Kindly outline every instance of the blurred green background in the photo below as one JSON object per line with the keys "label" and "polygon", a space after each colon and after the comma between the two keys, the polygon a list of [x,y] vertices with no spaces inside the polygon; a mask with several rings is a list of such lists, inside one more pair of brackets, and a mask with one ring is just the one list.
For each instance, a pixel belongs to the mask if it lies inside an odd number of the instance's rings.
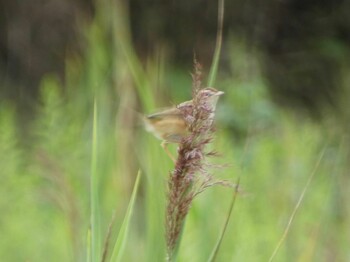
{"label": "blurred green background", "polygon": [[[90,222],[90,185],[92,153],[94,100],[97,105],[97,139],[98,215],[100,220],[101,247],[114,213],[116,217],[112,230],[110,244],[115,241],[126,212],[138,170],[142,172],[141,182],[127,236],[122,261],[165,261],[164,225],[167,178],[174,165],[159,145],[160,141],[144,131],[136,112],[150,113],[159,108],[179,103],[191,98],[191,68],[171,63],[166,45],[157,42],[153,54],[140,59],[133,47],[130,35],[128,12],[123,2],[114,3],[99,1],[95,6],[94,18],[88,23],[82,23],[78,29],[85,38],[84,56],[68,52],[64,58],[63,79],[54,73],[46,73],[40,79],[38,98],[30,103],[30,114],[26,114],[10,99],[2,99],[0,107],[0,261],[85,261],[89,250],[87,241]],[[333,111],[326,109],[322,120],[316,121],[298,111],[279,107],[272,100],[270,91],[259,62],[262,55],[258,49],[252,48],[241,38],[230,36],[225,39],[224,61],[225,69],[219,70],[215,87],[225,93],[218,106],[216,121],[217,133],[212,147],[220,153],[220,157],[212,159],[212,163],[227,164],[225,168],[211,170],[215,177],[235,182],[240,176],[242,191],[239,195],[216,261],[268,261],[282,236],[294,209],[310,176],[314,175],[275,261],[350,261],[350,228],[349,183],[349,138],[346,131],[348,123]],[[196,198],[188,216],[177,261],[207,261],[225,221],[232,196],[232,189],[217,186],[207,190]],[[10,88],[14,84],[3,80],[2,89]],[[350,85],[349,77],[341,79],[343,87]],[[344,103],[342,112],[347,115],[349,106]],[[193,56],[187,56],[187,64],[193,63]],[[350,71],[343,65],[344,77]],[[176,146],[171,144],[170,148],[175,155]]]}

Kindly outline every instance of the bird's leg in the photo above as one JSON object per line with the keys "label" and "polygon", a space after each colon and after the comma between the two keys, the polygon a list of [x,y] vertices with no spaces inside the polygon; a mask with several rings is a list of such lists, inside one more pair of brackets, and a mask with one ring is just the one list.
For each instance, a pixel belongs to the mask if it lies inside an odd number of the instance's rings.
{"label": "bird's leg", "polygon": [[168,151],[167,144],[169,144],[165,141],[164,140],[161,144],[162,147],[167,154],[174,163],[176,162],[175,158],[173,156],[169,150]]}

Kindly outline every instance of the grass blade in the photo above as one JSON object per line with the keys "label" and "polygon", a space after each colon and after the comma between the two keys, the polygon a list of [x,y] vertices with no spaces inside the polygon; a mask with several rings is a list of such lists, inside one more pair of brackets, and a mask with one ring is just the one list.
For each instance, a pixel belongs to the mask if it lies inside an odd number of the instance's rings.
{"label": "grass blade", "polygon": [[127,235],[128,231],[130,222],[133,211],[137,193],[139,185],[141,174],[141,172],[139,171],[136,179],[132,194],[127,210],[125,217],[119,232],[118,237],[115,243],[110,261],[121,261],[122,255],[125,247],[128,234]]}
{"label": "grass blade", "polygon": [[224,19],[224,0],[219,0],[218,13],[218,24],[217,33],[216,44],[212,63],[209,75],[208,86],[210,87],[214,86],[217,73],[218,70],[218,66],[220,58],[222,42],[223,21]]}
{"label": "grass blade", "polygon": [[115,39],[117,47],[124,56],[126,63],[131,74],[132,78],[135,82],[135,86],[144,110],[150,111],[153,108],[155,103],[149,78],[136,54],[132,42],[129,30],[124,26],[129,23],[130,19],[128,16],[129,11],[127,5],[122,1],[118,1],[117,7],[115,10],[115,19],[113,20],[113,24],[116,38]]}
{"label": "grass blade", "polygon": [[215,260],[217,255],[221,244],[225,233],[231,216],[236,199],[238,192],[239,188],[240,178],[238,178],[237,181],[235,188],[235,189],[231,203],[229,209],[225,223],[223,229],[215,246],[212,252],[210,258],[209,256],[208,262],[216,261]]}
{"label": "grass blade", "polygon": [[105,239],[103,249],[101,262],[105,262],[106,261],[109,249],[109,242],[112,234],[112,230],[114,223],[115,225],[116,217],[116,209],[113,215],[110,223],[108,227],[107,233]]}
{"label": "grass blade", "polygon": [[86,261],[89,262],[91,261],[91,229],[89,228],[87,232],[87,240],[86,244],[87,246]]}
{"label": "grass blade", "polygon": [[100,230],[99,207],[99,203],[98,190],[99,182],[98,184],[97,163],[97,104],[95,99],[94,103],[93,120],[92,148],[91,172],[90,189],[90,198],[91,212],[90,216],[91,222],[90,220],[91,226],[91,261],[96,262],[100,260]]}
{"label": "grass blade", "polygon": [[325,146],[320,155],[315,165],[313,170],[310,175],[304,188],[298,200],[297,204],[296,204],[292,213],[285,229],[282,236],[279,241],[274,250],[271,256],[268,261],[272,262],[281,246],[283,242],[288,234],[289,230],[297,212],[304,198],[306,192],[322,160],[326,150],[326,146]]}

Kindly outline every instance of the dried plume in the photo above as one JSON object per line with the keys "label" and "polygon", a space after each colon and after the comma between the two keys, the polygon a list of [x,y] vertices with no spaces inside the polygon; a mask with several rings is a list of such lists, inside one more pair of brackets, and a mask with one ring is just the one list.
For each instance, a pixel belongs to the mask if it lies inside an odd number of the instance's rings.
{"label": "dried plume", "polygon": [[178,106],[182,113],[189,127],[189,136],[183,139],[179,145],[178,152],[178,157],[175,164],[175,168],[170,174],[168,185],[168,200],[166,212],[166,238],[168,261],[171,261],[176,251],[186,216],[191,206],[194,197],[209,187],[216,184],[229,185],[224,181],[217,181],[207,172],[209,165],[206,161],[206,157],[216,155],[212,152],[205,152],[206,145],[212,141],[214,130],[212,126],[214,110],[207,101],[198,95],[201,88],[202,78],[201,65],[194,59],[194,73],[192,74],[193,84],[193,105],[189,106]]}

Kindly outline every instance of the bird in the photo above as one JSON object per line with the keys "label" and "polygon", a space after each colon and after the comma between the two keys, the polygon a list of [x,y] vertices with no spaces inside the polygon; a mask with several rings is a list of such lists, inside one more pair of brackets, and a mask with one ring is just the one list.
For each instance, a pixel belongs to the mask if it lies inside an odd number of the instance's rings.
{"label": "bird", "polygon": [[[174,107],[163,109],[159,111],[149,115],[143,117],[145,128],[148,132],[152,133],[158,139],[162,140],[161,146],[171,159],[175,162],[174,158],[168,150],[167,148],[167,144],[172,143],[180,143],[182,139],[189,135],[189,124],[184,117],[183,111],[188,110],[192,110],[193,106],[193,100],[189,100],[181,103]],[[207,87],[198,91],[196,98],[208,105],[211,112],[209,116],[209,120],[213,121],[215,114],[216,105],[219,98],[224,92],[211,87]]]}

